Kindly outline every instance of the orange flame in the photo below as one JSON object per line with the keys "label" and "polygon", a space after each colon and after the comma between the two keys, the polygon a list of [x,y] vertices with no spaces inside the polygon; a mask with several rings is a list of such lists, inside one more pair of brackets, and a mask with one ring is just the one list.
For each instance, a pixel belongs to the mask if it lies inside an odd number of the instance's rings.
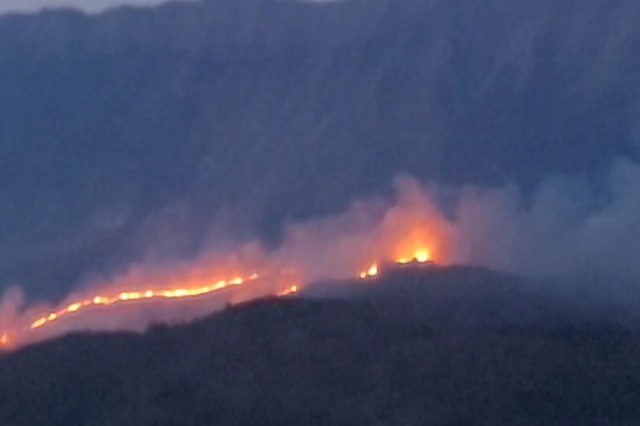
{"label": "orange flame", "polygon": [[[227,280],[222,280],[206,285],[195,287],[182,287],[156,290],[150,289],[138,291],[125,291],[112,295],[98,295],[82,300],[75,301],[56,311],[50,312],[32,321],[26,330],[16,330],[0,335],[0,348],[8,349],[14,346],[20,346],[22,340],[20,336],[26,332],[40,330],[64,318],[76,315],[91,308],[130,304],[140,302],[167,299],[182,299],[202,297],[228,288],[242,286],[258,279],[259,275],[254,273],[245,277],[240,276]],[[415,249],[406,249],[401,246],[396,252],[410,252],[410,256],[398,257],[393,261],[398,264],[419,263],[426,263],[432,260],[431,251],[422,247]],[[358,275],[363,280],[377,277],[380,273],[380,267],[378,263],[374,263]],[[277,296],[284,297],[298,293],[301,289],[297,283],[280,292],[275,292]]]}
{"label": "orange flame", "polygon": [[[354,232],[351,220],[343,221],[350,226],[336,229],[336,218],[315,222],[311,226],[301,225],[292,228],[282,247],[273,253],[265,253],[259,243],[249,245],[248,250],[223,257],[223,265],[237,271],[245,271],[246,265],[260,272],[261,283],[265,276],[277,275],[279,286],[259,289],[257,284],[250,286],[248,293],[240,290],[228,300],[245,300],[269,294],[286,296],[298,293],[303,285],[313,280],[340,279],[355,275],[364,280],[372,280],[379,276],[385,264],[424,264],[435,260],[446,263],[451,260],[452,230],[448,223],[437,214],[428,198],[415,183],[402,182],[397,203],[384,214],[380,220],[369,225],[369,218],[363,221],[363,228]],[[19,318],[0,332],[0,348],[11,349],[75,330],[102,327],[100,320],[86,326],[78,318],[84,312],[91,313],[107,307],[132,305],[163,300],[176,300],[202,297],[232,287],[245,287],[248,283],[259,279],[258,274],[245,275],[210,283],[209,266],[196,263],[170,271],[184,284],[177,285],[169,284],[163,289],[155,276],[150,278],[143,269],[110,284],[111,291],[85,298],[81,297],[43,314],[37,307],[18,314]],[[130,328],[147,325],[156,318],[145,318],[139,324],[132,324]],[[144,288],[135,290],[139,282],[155,283]],[[160,282],[168,282],[167,276],[159,276]],[[359,219],[362,211],[355,209],[355,217]],[[370,265],[358,274],[359,266]],[[314,255],[319,252],[323,253],[319,261]],[[285,279],[279,274],[289,274]],[[59,321],[67,317],[69,322]],[[57,329],[53,323],[62,325]],[[340,215],[337,222],[342,224]],[[347,219],[353,218],[349,212]]]}
{"label": "orange flame", "polygon": [[293,285],[279,293],[278,294],[279,297],[283,297],[288,296],[295,294],[299,292],[299,288],[297,285]]}
{"label": "orange flame", "polygon": [[359,276],[360,279],[364,279],[376,277],[379,273],[379,268],[377,264],[372,264],[367,270],[360,273]]}
{"label": "orange flame", "polygon": [[408,264],[413,262],[422,263],[426,263],[432,261],[432,256],[430,251],[426,249],[419,249],[415,251],[411,257],[403,257],[397,258],[395,262],[398,264]]}
{"label": "orange flame", "polygon": [[[236,277],[229,280],[221,280],[209,285],[191,288],[183,288],[159,290],[131,291],[121,292],[112,296],[96,296],[71,303],[57,311],[49,313],[35,320],[24,330],[14,330],[0,335],[0,349],[11,350],[15,346],[20,346],[26,342],[19,337],[29,332],[33,332],[43,329],[68,316],[74,316],[89,308],[108,307],[115,305],[132,304],[139,302],[158,300],[195,298],[204,296],[233,287],[239,287],[259,279],[259,275],[254,273],[246,277]],[[295,283],[275,295],[282,297],[298,293],[301,287]],[[26,341],[31,340],[27,337]]]}
{"label": "orange flame", "polygon": [[75,302],[56,312],[53,312],[34,321],[30,326],[30,330],[42,328],[50,323],[70,314],[78,312],[85,308],[96,306],[107,306],[129,302],[134,302],[142,300],[161,299],[172,299],[191,298],[205,295],[222,290],[231,286],[238,286],[243,284],[248,281],[253,281],[258,278],[258,274],[253,274],[247,278],[237,277],[228,281],[222,280],[207,286],[192,288],[184,288],[165,290],[147,290],[143,292],[123,292],[111,297],[98,296],[78,302]]}

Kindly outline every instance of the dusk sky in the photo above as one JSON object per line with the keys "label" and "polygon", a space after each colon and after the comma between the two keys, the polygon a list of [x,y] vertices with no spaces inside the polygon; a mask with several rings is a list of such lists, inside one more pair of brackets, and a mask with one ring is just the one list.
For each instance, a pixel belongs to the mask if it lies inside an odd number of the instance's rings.
{"label": "dusk sky", "polygon": [[[275,249],[288,238],[288,228],[344,213],[357,200],[394,199],[394,182],[412,180],[436,203],[458,237],[449,243],[451,256],[473,264],[519,272],[570,273],[589,270],[630,275],[640,274],[634,254],[640,249],[638,143],[640,135],[639,2],[633,0],[493,1],[355,0],[319,3],[251,0],[211,0],[129,10],[87,17],[70,11],[0,18],[0,288],[21,287],[30,299],[57,299],[97,281],[109,281],[139,264],[194,260],[204,253],[253,240]],[[120,1],[4,1],[2,11],[64,4],[96,10]]]}
{"label": "dusk sky", "polygon": [[[81,10],[90,13],[94,13],[102,11],[109,8],[125,5],[144,6],[150,6],[160,4],[166,2],[166,0],[0,0],[0,13],[17,12],[35,12],[43,8],[50,8],[69,7]],[[189,0],[180,0],[184,2]]]}

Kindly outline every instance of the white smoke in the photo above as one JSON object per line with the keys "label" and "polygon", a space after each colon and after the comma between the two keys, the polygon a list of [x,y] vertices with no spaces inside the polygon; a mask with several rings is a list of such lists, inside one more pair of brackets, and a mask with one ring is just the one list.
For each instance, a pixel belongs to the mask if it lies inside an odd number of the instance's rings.
{"label": "white smoke", "polygon": [[637,164],[621,159],[612,168],[603,185],[589,184],[586,180],[568,176],[550,179],[541,185],[528,200],[513,186],[492,190],[464,188],[457,210],[456,228],[458,237],[456,254],[461,262],[470,263],[527,274],[603,274],[629,277],[640,275],[640,265],[637,261],[640,244],[640,168]]}
{"label": "white smoke", "polygon": [[71,295],[59,307],[40,305],[23,309],[23,299],[18,290],[8,292],[0,304],[0,331],[26,330],[35,319],[73,303],[100,295],[116,295],[120,292],[184,288],[215,280],[257,273],[266,278],[210,297],[181,302],[168,301],[90,309],[86,313],[50,324],[44,331],[26,338],[21,343],[40,340],[79,330],[123,330],[142,331],[155,322],[172,323],[191,320],[220,308],[226,303],[277,294],[291,285],[336,279],[353,278],[372,263],[397,259],[409,255],[418,247],[426,247],[440,264],[462,264],[488,267],[504,271],[538,275],[603,275],[628,278],[640,276],[640,264],[636,261],[640,250],[640,165],[622,159],[614,165],[604,181],[596,185],[584,179],[568,176],[551,178],[526,197],[515,185],[490,189],[474,187],[461,188],[452,214],[444,215],[435,196],[444,190],[434,185],[428,187],[414,179],[407,177],[396,178],[394,199],[376,199],[353,202],[346,212],[287,226],[281,246],[268,250],[259,240],[233,246],[219,244],[191,261],[171,264],[158,261],[157,257],[131,266],[127,272],[118,277],[85,283],[83,290]]}

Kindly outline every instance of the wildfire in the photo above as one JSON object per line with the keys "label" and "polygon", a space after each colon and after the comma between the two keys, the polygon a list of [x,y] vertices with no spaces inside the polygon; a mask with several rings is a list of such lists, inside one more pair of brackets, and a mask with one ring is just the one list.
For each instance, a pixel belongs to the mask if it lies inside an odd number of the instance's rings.
{"label": "wildfire", "polygon": [[[244,285],[259,279],[259,275],[255,273],[245,277],[237,277],[227,280],[221,280],[211,284],[198,287],[189,287],[172,289],[135,291],[126,291],[110,296],[100,295],[71,303],[63,308],[45,315],[35,320],[26,328],[22,330],[16,330],[0,335],[0,348],[10,349],[13,345],[14,338],[21,342],[20,336],[24,333],[33,332],[44,328],[61,319],[89,308],[104,307],[147,301],[166,299],[181,299],[202,297],[226,289]],[[301,290],[299,285],[295,284],[276,294],[280,297],[289,296],[297,293]]]}
{"label": "wildfire", "polygon": [[413,262],[422,263],[426,263],[432,260],[432,256],[429,250],[425,249],[419,249],[410,257],[399,257],[396,261],[397,264],[408,264]]}
{"label": "wildfire", "polygon": [[[91,308],[106,307],[166,299],[182,299],[202,297],[232,287],[242,286],[258,279],[259,275],[255,273],[245,277],[241,276],[226,280],[222,280],[205,285],[195,286],[184,285],[178,288],[156,289],[149,289],[137,291],[125,291],[110,295],[98,295],[81,300],[75,301],[58,310],[50,312],[34,320],[22,329],[14,330],[0,335],[0,348],[10,348],[14,346],[20,346],[23,334],[40,330],[64,318],[75,315]],[[410,256],[396,258],[393,262],[400,265],[412,263],[426,263],[432,261],[431,251],[425,248],[410,251]],[[373,263],[358,275],[361,280],[374,278],[380,275],[380,267],[378,263]],[[294,284],[275,294],[280,297],[284,297],[296,294],[301,290],[299,284]]]}
{"label": "wildfire", "polygon": [[[430,250],[423,248],[421,248],[414,251],[410,257],[398,257],[392,262],[399,265],[406,265],[412,263],[424,264],[432,261],[433,259]],[[377,263],[373,263],[368,269],[363,271],[359,273],[358,277],[362,280],[368,279],[376,277],[380,274],[380,268]]]}
{"label": "wildfire", "polygon": [[360,279],[365,279],[375,277],[379,274],[379,268],[377,264],[372,264],[367,270],[360,273],[359,276]]}
{"label": "wildfire", "polygon": [[279,293],[278,294],[279,297],[284,297],[288,296],[293,295],[299,292],[299,288],[297,285],[293,285]]}
{"label": "wildfire", "polygon": [[[273,284],[280,284],[276,287],[264,287],[260,284],[252,285],[248,292],[239,291],[227,300],[248,299],[269,294],[284,297],[299,293],[303,285],[314,279],[341,279],[347,276],[355,276],[373,283],[387,265],[426,264],[436,259],[447,262],[446,226],[430,220],[431,216],[417,215],[404,205],[386,216],[366,245],[370,263],[359,264],[367,267],[357,274],[358,266],[348,263],[353,260],[347,255],[343,267],[332,270],[333,264],[340,264],[344,257],[344,251],[332,249],[334,242],[328,242],[323,252],[328,253],[328,258],[312,265],[295,263],[297,258],[282,255],[299,252],[297,244],[304,248],[316,249],[314,233],[306,235],[307,229],[298,229],[291,240],[292,248],[278,252],[271,258],[260,250],[250,251],[249,259],[259,259],[254,263],[248,263],[260,273],[260,281],[277,277]],[[161,282],[168,282],[168,277],[160,277],[160,282],[155,283],[156,275],[150,278],[146,275],[127,277],[122,281],[117,281],[110,286],[111,290],[70,301],[44,314],[38,307],[20,313],[21,317],[0,331],[0,349],[8,350],[38,341],[54,337],[73,330],[100,328],[100,319],[92,321],[92,312],[110,312],[106,308],[114,306],[144,304],[162,300],[176,300],[203,297],[228,288],[243,286],[259,279],[259,274],[241,275],[221,281],[214,281],[208,273],[209,266],[196,263],[174,273],[181,284],[163,286]],[[235,271],[243,271],[244,261],[226,266]],[[154,319],[153,315],[135,326],[143,329]],[[135,290],[138,282],[154,282],[154,284]],[[84,326],[82,319],[85,312],[88,325]],[[347,240],[360,241],[360,237]],[[208,304],[197,308],[209,308]],[[54,324],[62,324],[58,329]],[[310,239],[314,244],[308,245]],[[115,312],[114,317],[120,314]]]}
{"label": "wildfire", "polygon": [[253,281],[258,278],[258,274],[253,274],[247,278],[237,277],[230,280],[222,280],[209,285],[193,288],[184,288],[161,290],[154,290],[123,292],[111,297],[105,296],[96,296],[92,298],[73,303],[62,309],[56,312],[52,312],[34,321],[30,326],[30,330],[35,330],[40,328],[67,315],[78,312],[86,308],[97,306],[108,306],[125,303],[135,302],[143,300],[191,298],[205,295],[225,289],[231,286],[239,286],[249,281]]}

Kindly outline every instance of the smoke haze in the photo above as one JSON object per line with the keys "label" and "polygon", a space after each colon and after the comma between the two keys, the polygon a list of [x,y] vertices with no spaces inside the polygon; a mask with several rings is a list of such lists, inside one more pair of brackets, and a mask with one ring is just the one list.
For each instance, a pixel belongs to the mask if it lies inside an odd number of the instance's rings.
{"label": "smoke haze", "polygon": [[70,10],[0,17],[0,266],[0,289],[21,288],[6,295],[2,322],[41,315],[64,302],[102,290],[168,285],[191,280],[233,279],[234,275],[295,269],[293,277],[255,281],[255,294],[275,294],[294,282],[353,277],[374,262],[409,256],[402,247],[427,246],[439,263],[477,265],[528,275],[637,276],[638,143],[640,86],[638,57],[640,4],[635,0],[489,1],[355,0],[324,3],[257,0],[206,0],[139,9],[128,8],[90,16]]}
{"label": "smoke haze", "polygon": [[[76,302],[100,295],[112,296],[122,292],[192,288],[222,279],[230,279],[258,274],[259,280],[209,296],[182,302],[162,301],[96,309],[54,325],[32,338],[39,340],[74,330],[127,330],[140,331],[157,322],[173,323],[191,320],[221,308],[228,303],[281,293],[294,284],[301,288],[306,284],[322,281],[352,279],[371,265],[409,258],[419,249],[426,248],[437,263],[479,266],[531,276],[599,276],[617,280],[626,280],[640,276],[640,267],[635,259],[640,247],[640,221],[636,213],[640,207],[640,167],[632,162],[620,160],[613,167],[601,186],[595,187],[587,181],[573,176],[558,176],[545,182],[530,194],[524,195],[515,184],[497,188],[470,186],[459,188],[425,185],[413,178],[405,176],[395,179],[393,196],[354,201],[344,213],[287,225],[279,245],[274,247],[259,240],[211,245],[193,259],[172,262],[152,254],[144,261],[129,265],[124,273],[103,277],[95,276],[84,283],[84,290],[72,293],[59,307],[26,305],[19,289],[7,291],[0,306],[0,330],[25,329],[36,319]],[[440,200],[444,193],[455,199],[447,214]]]}

